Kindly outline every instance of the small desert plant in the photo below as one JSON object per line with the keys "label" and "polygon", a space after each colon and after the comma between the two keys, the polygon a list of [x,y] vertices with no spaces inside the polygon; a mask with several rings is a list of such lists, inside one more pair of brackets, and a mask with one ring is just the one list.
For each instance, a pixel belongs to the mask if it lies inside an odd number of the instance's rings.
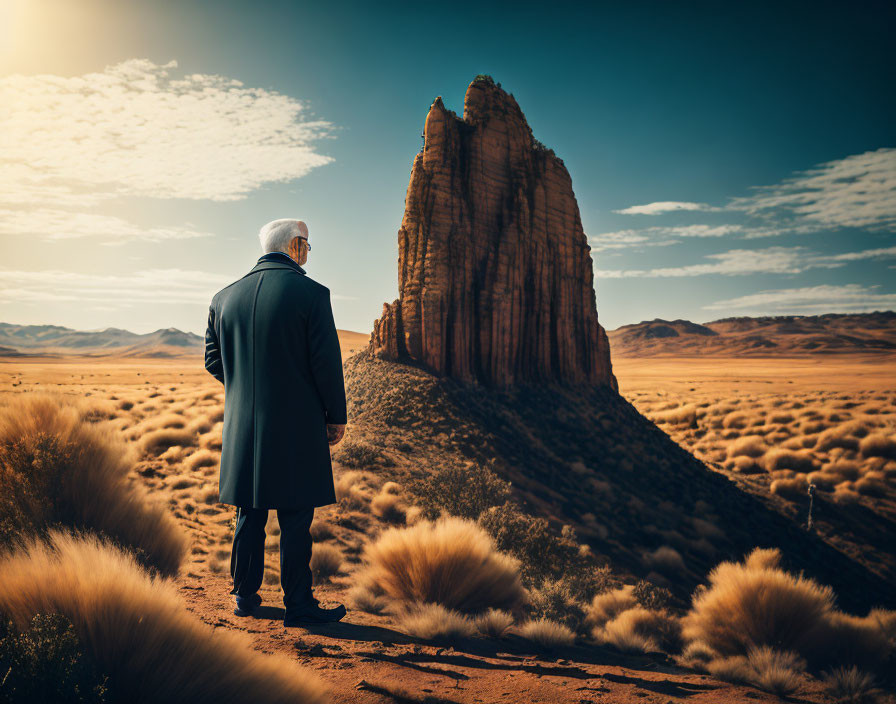
{"label": "small desert plant", "polygon": [[679,619],[664,610],[648,610],[639,605],[621,612],[604,625],[593,630],[592,635],[596,641],[613,645],[619,649],[628,652],[649,652],[664,651],[670,653],[679,653],[682,647],[681,626]]}
{"label": "small desert plant", "polygon": [[873,704],[877,699],[874,678],[872,674],[863,671],[854,666],[849,667],[839,667],[828,672],[823,677],[828,695],[839,704]]}
{"label": "small desert plant", "polygon": [[423,479],[414,482],[409,486],[417,498],[417,504],[421,507],[424,517],[431,520],[438,518],[443,511],[450,515],[475,520],[487,509],[504,503],[511,495],[511,484],[502,480],[487,466],[478,467],[474,466],[460,467],[451,466],[437,470]]}
{"label": "small desert plant", "polygon": [[509,631],[513,625],[514,621],[513,615],[507,612],[496,609],[490,609],[474,619],[474,624],[478,632],[482,635],[491,638],[503,638]]}
{"label": "small desert plant", "polygon": [[586,615],[585,624],[592,627],[602,627],[608,622],[624,611],[634,607],[638,605],[638,601],[633,592],[634,588],[632,585],[624,585],[618,588],[597,594],[586,607]]}
{"label": "small desert plant", "polygon": [[14,545],[23,534],[43,534],[51,527],[61,525],[77,529],[93,529],[134,550],[142,561],[166,574],[175,574],[186,551],[186,540],[179,527],[162,508],[151,504],[139,486],[128,481],[130,455],[124,441],[105,424],[85,422],[79,415],[78,408],[64,397],[50,394],[37,394],[9,400],[0,412],[0,545]]}
{"label": "small desert plant", "polygon": [[72,623],[84,654],[108,678],[108,688],[117,701],[138,704],[163,701],[178,704],[248,698],[258,702],[324,702],[323,687],[313,674],[301,669],[285,655],[262,655],[252,650],[250,641],[239,634],[209,627],[187,612],[174,583],[143,571],[132,555],[95,536],[78,536],[52,530],[46,541],[35,538],[27,539],[20,550],[0,556],[0,610],[22,631],[38,613],[60,613]]}
{"label": "small desert plant", "polygon": [[367,499],[364,493],[364,485],[372,480],[373,476],[370,472],[356,470],[343,472],[336,478],[335,485],[335,494],[340,503],[344,501],[350,504],[349,508],[357,509],[357,504],[365,504]]}
{"label": "small desert plant", "polygon": [[803,577],[795,577],[778,568],[780,553],[776,550],[756,550],[742,563],[722,562],[709,573],[710,586],[695,596],[691,610],[684,619],[684,633],[687,640],[700,640],[722,655],[745,655],[751,648],[766,646],[801,652],[808,648],[822,621],[833,607],[834,594],[830,588]]}
{"label": "small desert plant", "polygon": [[800,673],[805,670],[805,664],[795,653],[778,651],[767,646],[753,649],[747,654],[747,663],[751,671],[750,683],[767,692],[774,694],[780,698],[786,697],[796,691],[801,683]]}
{"label": "small desert plant", "polygon": [[806,666],[796,654],[788,651],[780,651],[765,646],[758,648],[751,648],[746,655],[739,655],[717,658],[706,663],[703,669],[717,678],[734,683],[751,685],[782,697],[792,694],[800,686],[800,674]]}
{"label": "small desert plant", "polygon": [[572,630],[562,624],[543,618],[528,621],[520,626],[519,635],[546,650],[553,650],[560,647],[573,645],[575,639],[575,635]]}
{"label": "small desert plant", "polygon": [[727,450],[727,455],[732,458],[737,457],[742,457],[757,458],[763,456],[768,449],[763,436],[753,435],[747,435],[739,438],[728,445]]}
{"label": "small desert plant", "polygon": [[397,494],[382,490],[372,500],[370,505],[372,514],[384,522],[399,524],[405,523],[406,519],[406,509]]}
{"label": "small desert plant", "polygon": [[783,469],[789,469],[797,472],[806,473],[811,472],[817,468],[811,452],[800,452],[784,449],[774,449],[765,454],[764,461],[767,471],[771,472]]}
{"label": "small desert plant", "polygon": [[378,593],[365,584],[356,584],[348,590],[346,595],[349,605],[357,609],[368,613],[377,614],[383,613],[390,604],[390,600],[381,593]]}
{"label": "small desert plant", "polygon": [[646,609],[651,610],[658,610],[666,608],[672,600],[672,594],[668,589],[658,586],[647,580],[640,580],[633,588],[631,594],[640,605]]}
{"label": "small desert plant", "polygon": [[189,430],[170,428],[164,428],[147,433],[140,439],[140,447],[145,454],[157,456],[173,447],[191,447],[196,445],[197,441],[197,435]]}
{"label": "small desert plant", "polygon": [[338,573],[343,563],[343,554],[338,548],[328,543],[314,543],[310,563],[313,580],[315,585],[321,584],[329,581],[331,577]]}
{"label": "small desert plant", "polygon": [[203,467],[214,466],[218,465],[220,458],[219,454],[210,451],[206,449],[201,449],[188,457],[185,463],[187,469],[194,470]]}
{"label": "small desert plant", "polygon": [[709,573],[710,585],[695,594],[690,612],[684,618],[684,634],[687,640],[699,640],[723,656],[747,655],[751,650],[765,646],[781,650],[792,651],[807,659],[815,667],[838,665],[855,665],[870,668],[880,665],[893,651],[892,631],[896,613],[876,608],[863,618],[834,610],[834,595],[832,589],[802,576],[794,576],[779,568],[780,552],[776,549],[756,549],[742,563],[722,562]]}
{"label": "small desert plant", "polygon": [[346,467],[364,468],[375,465],[391,466],[392,462],[386,457],[380,449],[362,440],[346,438],[334,453],[334,459]]}
{"label": "small desert plant", "polygon": [[0,701],[16,704],[29,704],[33,702],[84,703],[106,701],[106,677],[101,675],[81,651],[80,644],[71,622],[61,614],[35,614],[25,630],[18,633],[12,621],[0,626]]}
{"label": "small desert plant", "polygon": [[807,495],[808,485],[806,479],[802,476],[797,477],[776,479],[770,485],[770,491],[791,501],[797,501],[801,499],[806,499]]}
{"label": "small desert plant", "polygon": [[574,530],[566,525],[559,536],[551,530],[547,520],[524,514],[513,502],[506,502],[500,506],[495,506],[482,513],[478,521],[494,538],[499,550],[513,555],[520,560],[523,580],[528,588],[538,588],[546,580],[565,580],[575,598],[584,601],[609,587],[612,577],[609,568],[595,566],[590,558],[582,555]]}
{"label": "small desert plant", "polygon": [[695,669],[704,669],[707,663],[718,657],[716,652],[700,641],[691,641],[684,649],[676,661],[683,666]]}
{"label": "small desert plant", "polygon": [[408,634],[425,640],[445,642],[472,637],[476,632],[476,628],[473,622],[465,615],[436,603],[411,604],[398,617],[398,621],[403,631]]}
{"label": "small desert plant", "polygon": [[389,528],[374,542],[365,546],[364,559],[367,566],[363,574],[363,580],[378,587],[385,594],[394,599],[415,602],[433,602],[468,613],[480,612],[490,607],[511,609],[521,604],[525,594],[520,581],[518,561],[497,551],[491,538],[475,522],[449,517],[435,522],[423,521],[406,528]]}
{"label": "small desert plant", "polygon": [[528,596],[529,608],[532,615],[537,618],[544,618],[561,623],[574,631],[579,630],[585,619],[585,612],[582,606],[577,600],[577,596],[567,581],[546,579],[538,588],[529,590]]}
{"label": "small desert plant", "polygon": [[667,545],[663,545],[650,552],[643,554],[643,561],[649,566],[666,575],[674,575],[682,573],[686,570],[683,559],[678,551]]}
{"label": "small desert plant", "polygon": [[889,459],[896,459],[896,437],[879,434],[873,434],[863,438],[859,444],[859,449],[864,457],[879,457]]}

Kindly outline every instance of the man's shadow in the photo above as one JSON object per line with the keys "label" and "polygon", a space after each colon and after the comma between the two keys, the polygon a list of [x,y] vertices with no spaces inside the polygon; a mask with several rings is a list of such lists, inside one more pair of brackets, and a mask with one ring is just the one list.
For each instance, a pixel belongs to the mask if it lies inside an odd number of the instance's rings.
{"label": "man's shadow", "polygon": [[[377,641],[394,644],[414,644],[422,641],[383,626],[355,624],[343,620],[338,622],[326,623],[308,622],[289,629],[290,633],[304,630],[314,634],[331,638],[369,642]],[[250,618],[256,618],[262,620],[284,620],[286,610],[282,607],[266,606],[260,606],[255,610]],[[348,609],[349,615],[353,611]]]}

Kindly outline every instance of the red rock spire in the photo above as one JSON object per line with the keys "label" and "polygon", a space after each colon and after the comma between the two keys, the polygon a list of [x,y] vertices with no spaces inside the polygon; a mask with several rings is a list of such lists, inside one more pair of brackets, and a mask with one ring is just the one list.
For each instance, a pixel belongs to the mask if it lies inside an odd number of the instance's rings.
{"label": "red rock spire", "polygon": [[486,76],[479,76],[467,88],[463,120],[435,99],[425,120],[425,147],[414,160],[399,234],[399,300],[384,305],[382,318],[375,322],[368,349],[370,354],[393,360],[412,360],[441,375],[503,387],[518,381],[552,380],[609,385],[615,389],[607,337],[597,318],[592,261],[569,174],[561,160],[535,140],[517,101]]}

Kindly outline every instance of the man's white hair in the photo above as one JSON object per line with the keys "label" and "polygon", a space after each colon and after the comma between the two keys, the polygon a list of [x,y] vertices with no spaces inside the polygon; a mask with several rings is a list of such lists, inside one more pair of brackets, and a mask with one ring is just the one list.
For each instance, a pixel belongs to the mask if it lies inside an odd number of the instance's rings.
{"label": "man's white hair", "polygon": [[263,253],[276,252],[288,253],[289,243],[296,237],[308,238],[308,229],[304,221],[292,219],[278,219],[265,224],[258,233]]}

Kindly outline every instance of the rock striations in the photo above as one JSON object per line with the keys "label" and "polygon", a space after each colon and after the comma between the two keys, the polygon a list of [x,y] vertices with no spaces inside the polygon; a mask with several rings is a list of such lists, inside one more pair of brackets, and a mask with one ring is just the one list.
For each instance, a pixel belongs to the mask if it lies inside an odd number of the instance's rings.
{"label": "rock striations", "polygon": [[423,149],[414,159],[399,236],[399,300],[384,304],[383,316],[375,322],[367,353],[383,359],[414,362],[440,375],[502,388],[520,381],[547,380],[618,388],[612,373],[608,339],[598,320],[593,283],[593,265],[569,175],[562,161],[536,141],[515,99],[486,76],[478,76],[467,89],[462,120],[437,98],[426,117]]}

